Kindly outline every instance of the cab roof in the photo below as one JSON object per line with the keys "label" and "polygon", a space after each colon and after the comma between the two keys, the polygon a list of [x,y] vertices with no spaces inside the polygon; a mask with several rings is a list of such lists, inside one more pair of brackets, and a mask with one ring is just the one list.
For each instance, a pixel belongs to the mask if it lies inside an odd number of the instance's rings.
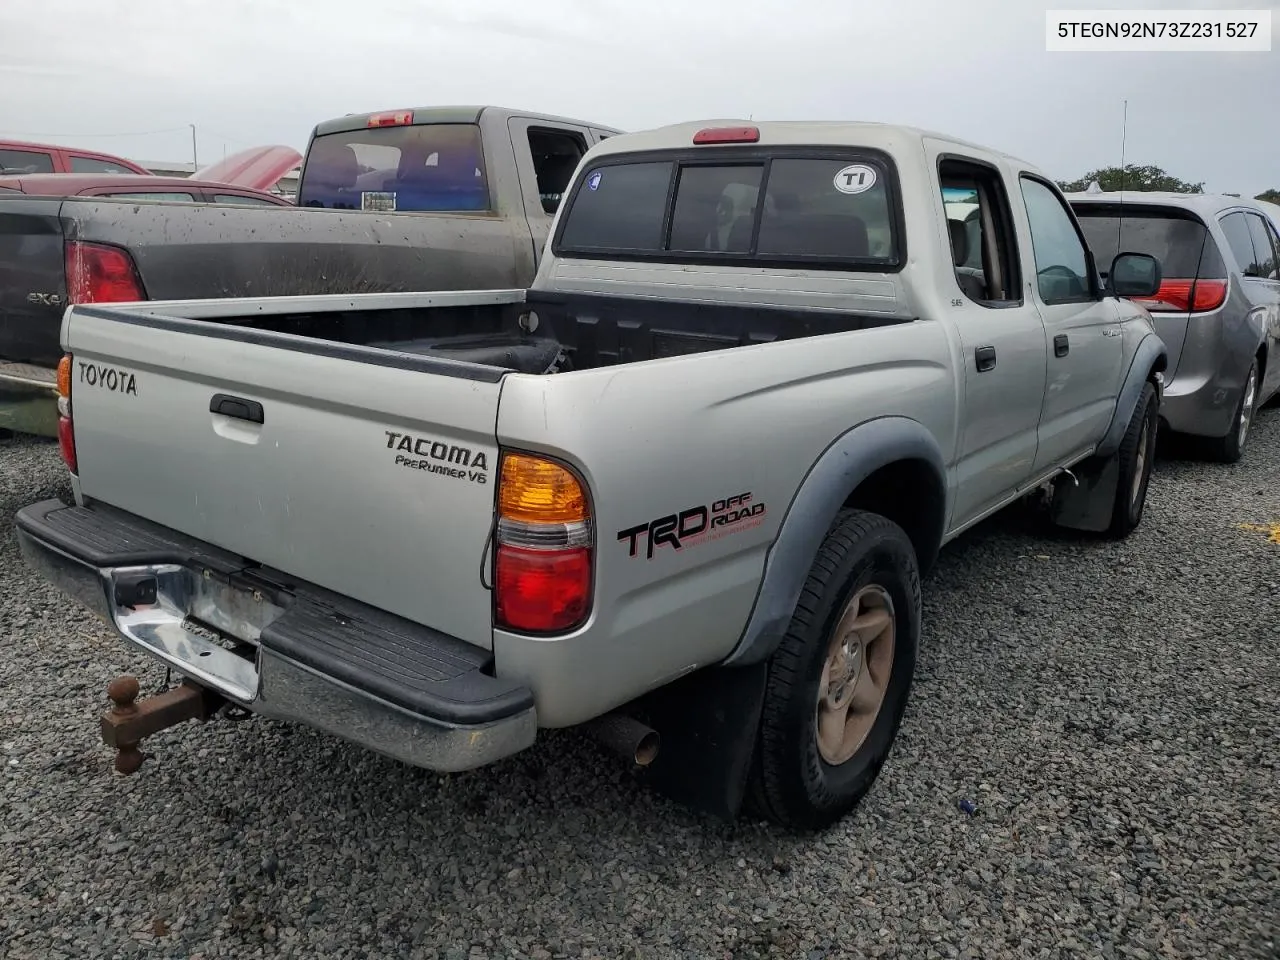
{"label": "cab roof", "polygon": [[499,118],[528,117],[551,122],[591,128],[615,134],[621,131],[592,122],[505,107],[488,105],[436,105],[410,108],[399,108],[348,115],[322,122],[316,126],[313,135],[318,136],[333,133],[367,129],[370,118],[379,114],[403,112],[412,112],[414,124],[477,123],[482,115],[497,114]]}
{"label": "cab roof", "polygon": [[645,131],[614,136],[593,148],[593,154],[600,155],[657,150],[692,148],[695,134],[704,129],[730,127],[750,127],[759,130],[759,146],[795,146],[804,145],[877,147],[882,149],[899,148],[906,143],[933,139],[1002,158],[1016,165],[1036,169],[1033,164],[988,146],[964,140],[950,135],[912,126],[869,121],[759,121],[738,119],[713,119],[669,125]]}

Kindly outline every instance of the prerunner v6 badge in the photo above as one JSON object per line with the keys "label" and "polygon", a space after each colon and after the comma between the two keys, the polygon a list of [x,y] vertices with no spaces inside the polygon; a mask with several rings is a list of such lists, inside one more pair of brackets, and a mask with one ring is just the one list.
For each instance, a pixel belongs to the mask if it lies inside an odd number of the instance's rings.
{"label": "prerunner v6 badge", "polygon": [[488,476],[487,454],[465,446],[450,444],[427,437],[385,431],[387,449],[396,451],[394,463],[405,468],[479,484],[487,484]]}

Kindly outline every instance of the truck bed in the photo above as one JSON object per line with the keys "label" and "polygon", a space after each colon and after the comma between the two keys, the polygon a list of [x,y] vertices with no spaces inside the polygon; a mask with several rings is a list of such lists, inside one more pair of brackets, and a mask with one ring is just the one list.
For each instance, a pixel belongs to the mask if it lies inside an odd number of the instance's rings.
{"label": "truck bed", "polygon": [[[901,316],[511,290],[155,303],[71,307],[64,321],[63,340],[74,357],[71,391],[80,493],[317,585],[487,649],[493,644],[491,597],[482,577],[502,454],[498,408],[544,412],[538,418],[569,432],[618,423],[614,398],[586,398],[608,386],[599,382],[542,399],[508,380],[526,374],[560,373],[565,379],[592,378],[591,368],[637,370],[643,360],[677,365],[641,378],[657,391],[642,398],[656,412],[673,397],[691,411],[706,409],[702,393],[715,384],[746,397],[794,378],[784,341],[827,334],[851,344],[841,333],[912,322]],[[887,385],[913,375],[937,379],[938,371],[918,365],[914,375],[886,369],[871,376]],[[720,348],[741,348],[751,356],[728,369]],[[849,371],[848,353],[830,358],[838,377]],[[888,332],[867,329],[869,350]],[[778,340],[778,351],[753,349]]]}
{"label": "truck bed", "polygon": [[560,373],[912,322],[912,318],[897,315],[540,291],[504,290],[360,297],[332,296],[156,303],[109,311],[103,315],[161,329],[185,330],[194,322],[204,335],[314,353],[322,353],[382,365],[398,365],[447,375],[492,379],[507,371],[531,374]]}

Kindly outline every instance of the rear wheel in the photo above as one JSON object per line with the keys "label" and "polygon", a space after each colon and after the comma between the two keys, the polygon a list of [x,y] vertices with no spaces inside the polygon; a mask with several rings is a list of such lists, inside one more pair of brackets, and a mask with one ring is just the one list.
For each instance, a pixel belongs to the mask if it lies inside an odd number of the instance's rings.
{"label": "rear wheel", "polygon": [[1145,501],[1154,460],[1158,426],[1158,410],[1155,387],[1148,381],[1144,387],[1121,444],[1115,455],[1119,463],[1119,477],[1111,524],[1107,532],[1111,537],[1121,538],[1130,534],[1140,524],[1145,508]]}
{"label": "rear wheel", "polygon": [[920,627],[920,587],[918,566],[912,544],[900,527],[880,515],[853,510],[842,513],[828,534],[810,570],[786,634],[770,661],[750,795],[755,812],[787,826],[808,830],[827,826],[851,810],[872,786],[897,734],[914,671]]}
{"label": "rear wheel", "polygon": [[1225,463],[1235,463],[1241,459],[1256,410],[1258,393],[1259,366],[1256,358],[1251,365],[1243,387],[1231,429],[1224,437],[1216,439],[1212,444],[1212,452],[1215,458]]}

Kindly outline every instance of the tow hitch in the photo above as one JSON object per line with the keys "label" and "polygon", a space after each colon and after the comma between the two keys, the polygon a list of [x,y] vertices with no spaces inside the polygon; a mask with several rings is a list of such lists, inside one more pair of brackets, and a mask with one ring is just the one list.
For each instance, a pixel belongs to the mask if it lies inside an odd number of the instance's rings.
{"label": "tow hitch", "polygon": [[113,705],[101,718],[101,732],[104,742],[116,750],[114,768],[126,776],[138,771],[145,757],[139,748],[142,739],[191,719],[207,721],[227,703],[221,696],[188,680],[173,688],[139,701],[140,685],[136,677],[122,674],[108,685],[107,694]]}

